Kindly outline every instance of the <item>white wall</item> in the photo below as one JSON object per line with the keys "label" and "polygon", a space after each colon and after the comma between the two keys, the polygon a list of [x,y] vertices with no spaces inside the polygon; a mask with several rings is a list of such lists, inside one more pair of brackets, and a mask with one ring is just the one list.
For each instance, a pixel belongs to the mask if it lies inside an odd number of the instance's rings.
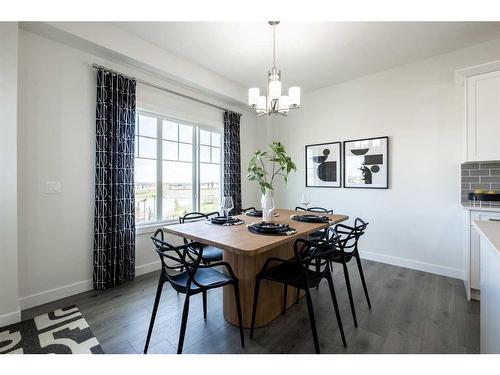
{"label": "white wall", "polygon": [[212,97],[225,100],[230,104],[246,103],[247,88],[240,84],[230,80],[204,68],[189,60],[174,54],[129,32],[111,23],[101,22],[22,22],[22,27],[30,31],[50,38],[91,53],[107,57],[113,57],[134,67],[144,68],[176,83],[192,89],[197,89],[207,93]]}
{"label": "white wall", "polygon": [[276,118],[270,126],[269,137],[283,141],[297,164],[298,172],[290,179],[288,188],[277,191],[279,206],[293,207],[299,204],[304,187],[304,146],[308,144],[382,136],[390,136],[390,190],[352,189],[328,189],[308,188],[313,204],[332,208],[337,212],[347,214],[352,218],[361,217],[371,223],[361,248],[363,257],[459,278],[463,277],[462,253],[463,249],[464,214],[460,204],[460,164],[464,156],[465,139],[464,110],[464,92],[462,87],[454,81],[454,71],[458,68],[500,59],[500,39],[368,76],[305,94],[302,109],[292,113],[286,118]]}
{"label": "white wall", "polygon": [[18,300],[18,280],[17,257],[18,249],[17,228],[17,96],[18,28],[17,23],[0,23],[0,83],[0,176],[2,176],[2,182],[0,190],[0,316],[0,327],[20,320],[20,316]]}
{"label": "white wall", "polygon": [[[115,61],[106,61],[99,57],[22,30],[19,35],[19,222],[22,231],[19,237],[19,283],[21,308],[26,308],[90,289],[92,275],[94,174],[95,130],[95,72],[90,66],[94,62],[176,89],[171,85]],[[144,87],[138,87],[139,105],[145,101],[157,109],[163,105],[165,109],[173,108],[177,114],[209,119],[212,124],[218,123],[222,126],[222,113],[195,103],[167,97],[163,94]],[[137,274],[148,272],[158,268],[157,257],[152,248],[148,233],[137,236],[136,257]],[[249,151],[256,149],[259,140],[254,130],[257,125],[255,115],[244,111],[241,124],[242,158],[247,163]],[[244,204],[255,204],[258,196],[257,189],[243,181],[242,193]],[[44,194],[44,183],[51,180],[61,181],[62,193],[55,195]]]}

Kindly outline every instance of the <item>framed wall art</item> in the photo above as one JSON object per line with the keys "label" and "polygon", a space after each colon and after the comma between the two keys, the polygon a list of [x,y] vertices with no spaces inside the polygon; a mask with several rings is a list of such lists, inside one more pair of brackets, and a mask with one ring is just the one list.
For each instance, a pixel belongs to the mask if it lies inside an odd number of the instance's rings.
{"label": "framed wall art", "polygon": [[344,141],[344,188],[368,188],[387,189],[389,177],[389,138],[386,136],[382,137]]}
{"label": "framed wall art", "polygon": [[324,187],[337,188],[341,187],[341,142],[333,142],[331,143],[327,143],[307,145],[305,147],[306,177],[306,187]]}

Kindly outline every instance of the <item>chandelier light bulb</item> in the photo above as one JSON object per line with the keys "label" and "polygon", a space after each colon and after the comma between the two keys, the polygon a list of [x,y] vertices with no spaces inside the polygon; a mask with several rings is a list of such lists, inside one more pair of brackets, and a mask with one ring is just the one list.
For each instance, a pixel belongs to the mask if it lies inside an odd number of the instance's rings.
{"label": "chandelier light bulb", "polygon": [[256,108],[258,113],[262,113],[266,112],[267,108],[266,97],[264,96],[259,96],[257,100],[257,106]]}
{"label": "chandelier light bulb", "polygon": [[293,86],[295,87],[289,87],[289,92],[290,104],[292,107],[296,107],[300,106],[300,87]]}
{"label": "chandelier light bulb", "polygon": [[290,105],[289,96],[281,96],[280,100],[279,101],[279,111],[281,111],[285,113],[287,113],[289,110]]}
{"label": "chandelier light bulb", "polygon": [[281,82],[278,80],[273,80],[269,82],[269,96],[270,100],[280,99],[281,95]]}
{"label": "chandelier light bulb", "polygon": [[258,105],[258,100],[260,95],[260,91],[259,88],[250,88],[248,91],[248,100],[249,106],[254,107]]}

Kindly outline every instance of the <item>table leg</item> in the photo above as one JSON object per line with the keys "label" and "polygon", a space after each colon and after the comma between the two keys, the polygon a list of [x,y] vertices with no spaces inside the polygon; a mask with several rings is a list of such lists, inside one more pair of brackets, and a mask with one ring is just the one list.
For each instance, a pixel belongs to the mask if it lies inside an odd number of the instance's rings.
{"label": "table leg", "polygon": [[[293,257],[293,241],[279,246],[254,256],[238,255],[224,250],[224,261],[228,262],[232,267],[235,274],[239,278],[240,288],[243,324],[244,328],[250,328],[255,281],[257,273],[259,273],[268,257],[275,257],[287,259]],[[278,317],[282,312],[284,292],[282,284],[263,280],[260,286],[256,317],[255,323],[255,327],[265,326]],[[230,323],[237,326],[238,322],[234,293],[231,286],[225,286],[223,293],[223,306],[224,318]],[[296,302],[296,289],[289,285],[287,296],[287,307]]]}

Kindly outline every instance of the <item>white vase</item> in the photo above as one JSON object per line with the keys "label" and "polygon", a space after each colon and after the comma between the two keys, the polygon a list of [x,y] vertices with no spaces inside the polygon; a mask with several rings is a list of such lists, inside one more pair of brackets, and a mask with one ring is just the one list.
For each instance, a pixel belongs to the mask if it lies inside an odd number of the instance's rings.
{"label": "white vase", "polygon": [[263,221],[268,222],[269,222],[274,220],[274,214],[275,206],[273,190],[267,189],[265,189],[265,193],[263,194],[261,199],[262,217]]}

